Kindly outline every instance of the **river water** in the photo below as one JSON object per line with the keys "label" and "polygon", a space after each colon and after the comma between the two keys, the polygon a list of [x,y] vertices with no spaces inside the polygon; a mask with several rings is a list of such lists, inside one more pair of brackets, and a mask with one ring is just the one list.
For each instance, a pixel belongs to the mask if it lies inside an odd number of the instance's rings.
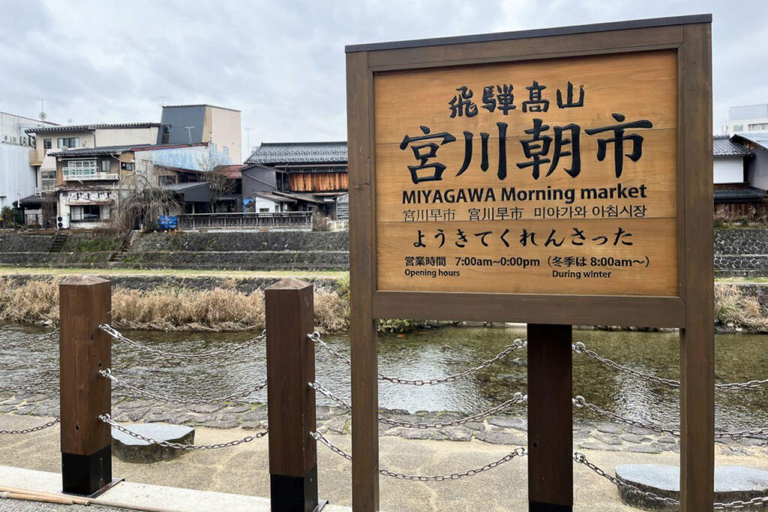
{"label": "river water", "polygon": [[[265,378],[265,351],[263,345],[236,352],[232,357],[216,359],[166,359],[140,352],[127,345],[114,342],[113,369],[115,374],[141,387],[169,395],[187,397],[228,395],[256,384]],[[385,374],[410,379],[425,379],[448,376],[478,365],[504,349],[517,337],[525,337],[525,328],[470,328],[448,327],[401,335],[379,336],[379,372]],[[473,377],[435,386],[399,386],[385,382],[380,383],[380,406],[389,409],[478,412],[499,404],[518,391],[526,392],[526,350],[519,350]],[[601,407],[628,417],[675,425],[679,417],[679,392],[608,368],[580,354],[574,354],[574,392]],[[575,330],[573,339],[604,356],[635,369],[662,377],[679,380],[679,335],[675,332],[654,333]],[[50,377],[40,393],[54,395],[57,388],[58,350],[55,340],[29,344],[47,329],[27,326],[0,325],[0,386],[30,384],[39,380],[40,372]],[[738,382],[768,377],[768,336],[734,334],[716,336],[716,382]],[[730,430],[764,427],[768,422],[768,386],[757,390],[717,392],[717,428]],[[125,331],[127,337],[162,350],[178,352],[192,352],[224,348],[251,338],[251,333],[208,333]],[[350,373],[348,367],[318,346],[316,354],[317,381],[348,401],[350,393]],[[349,340],[346,335],[324,336],[328,343],[342,353],[349,354]],[[585,411],[575,410],[576,418],[595,420]],[[254,401],[265,400],[264,391],[251,396]],[[524,415],[526,408],[522,407],[510,413]]]}

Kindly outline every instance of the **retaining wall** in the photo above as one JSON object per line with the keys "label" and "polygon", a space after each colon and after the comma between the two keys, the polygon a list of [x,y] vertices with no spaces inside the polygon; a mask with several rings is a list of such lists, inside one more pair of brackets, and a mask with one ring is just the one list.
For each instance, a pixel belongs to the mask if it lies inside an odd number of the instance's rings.
{"label": "retaining wall", "polygon": [[732,228],[730,229],[716,229],[715,234],[715,258],[714,262],[717,275],[723,277],[749,277],[768,276],[768,229],[748,228]]}

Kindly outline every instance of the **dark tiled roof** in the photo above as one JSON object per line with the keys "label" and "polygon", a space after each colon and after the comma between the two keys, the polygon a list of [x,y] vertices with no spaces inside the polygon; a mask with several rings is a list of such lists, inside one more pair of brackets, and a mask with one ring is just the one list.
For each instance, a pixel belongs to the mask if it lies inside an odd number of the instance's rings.
{"label": "dark tiled roof", "polygon": [[716,202],[761,202],[766,196],[766,191],[753,187],[738,187],[736,188],[722,188],[714,190],[714,198]]}
{"label": "dark tiled roof", "polygon": [[303,163],[347,163],[347,142],[313,142],[291,143],[263,143],[251,154],[245,163],[252,164],[268,164],[275,165],[280,164]]}
{"label": "dark tiled roof", "polygon": [[727,135],[716,135],[713,139],[713,156],[717,157],[728,156],[748,156],[752,154],[751,151],[740,144],[736,142],[731,141]]}
{"label": "dark tiled roof", "polygon": [[76,132],[91,131],[99,129],[151,128],[152,127],[159,127],[160,123],[148,123],[128,123],[106,124],[75,125],[57,126],[52,127],[32,128],[25,130],[25,133],[34,133],[38,134],[49,133],[72,132]]}
{"label": "dark tiled roof", "polygon": [[141,145],[108,146],[92,148],[82,148],[62,150],[52,151],[47,154],[58,157],[80,157],[103,156],[131,151],[139,147],[145,147],[146,143]]}

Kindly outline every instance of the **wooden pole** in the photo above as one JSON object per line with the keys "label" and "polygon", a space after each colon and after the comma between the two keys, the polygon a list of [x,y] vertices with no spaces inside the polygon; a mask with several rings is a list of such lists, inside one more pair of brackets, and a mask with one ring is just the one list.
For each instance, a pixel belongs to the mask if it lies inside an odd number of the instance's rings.
{"label": "wooden pole", "polygon": [[529,512],[571,512],[573,507],[572,362],[572,327],[568,325],[528,324],[528,418],[529,458]]}
{"label": "wooden pole", "polygon": [[307,336],[314,331],[313,285],[290,277],[266,288],[267,363],[269,438],[269,458],[271,482],[271,512],[310,512],[318,510],[318,487],[316,441],[309,435],[316,427],[315,391],[307,385],[315,380],[315,346]]}
{"label": "wooden pole", "polygon": [[707,23],[684,26],[683,67],[683,97],[682,120],[686,135],[684,142],[685,218],[686,263],[683,277],[683,295],[686,305],[686,328],[681,331],[680,343],[681,409],[681,512],[712,511],[714,499],[714,322],[713,217],[711,207],[713,203],[712,158],[711,25]]}
{"label": "wooden pole", "polygon": [[352,367],[352,450],[354,458],[352,464],[352,507],[355,512],[374,512],[379,510],[378,378],[377,322],[373,312],[373,295],[376,288],[375,261],[375,205],[372,155],[374,150],[373,89],[373,73],[368,67],[368,53],[347,53],[347,93],[350,199],[350,324]]}
{"label": "wooden pole", "polygon": [[111,282],[92,276],[77,276],[62,281],[60,285],[60,391],[62,472],[63,492],[79,495],[93,495],[112,482],[111,441],[111,427],[98,419],[99,415],[111,413],[111,388],[110,381],[98,375],[99,370],[111,367],[111,338],[98,327],[111,322]]}

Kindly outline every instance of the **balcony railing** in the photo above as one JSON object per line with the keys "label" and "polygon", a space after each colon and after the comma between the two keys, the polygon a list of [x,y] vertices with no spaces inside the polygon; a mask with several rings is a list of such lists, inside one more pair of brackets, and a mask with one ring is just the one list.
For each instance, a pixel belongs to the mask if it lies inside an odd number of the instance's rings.
{"label": "balcony railing", "polygon": [[186,214],[177,216],[179,229],[193,230],[198,229],[259,229],[263,228],[312,230],[312,212],[273,212],[268,213],[223,213],[201,214]]}
{"label": "balcony railing", "polygon": [[119,180],[119,173],[92,172],[84,172],[81,170],[70,170],[64,167],[63,172],[63,177],[64,181],[114,181]]}

